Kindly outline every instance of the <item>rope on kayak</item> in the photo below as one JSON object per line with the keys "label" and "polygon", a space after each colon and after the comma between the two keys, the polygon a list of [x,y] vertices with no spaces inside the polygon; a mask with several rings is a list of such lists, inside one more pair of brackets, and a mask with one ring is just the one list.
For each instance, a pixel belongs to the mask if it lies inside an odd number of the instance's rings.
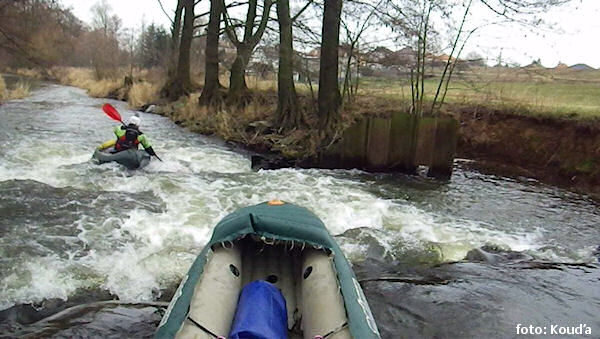
{"label": "rope on kayak", "polygon": [[266,237],[262,236],[264,237],[261,237],[261,239],[265,244],[270,246],[274,245],[276,241],[275,239],[271,239],[269,242]]}
{"label": "rope on kayak", "polygon": [[322,336],[320,335],[316,335],[312,338],[315,339],[324,339],[334,334],[339,332],[348,326],[348,322],[344,322],[342,325],[335,329]]}
{"label": "rope on kayak", "polygon": [[199,328],[208,334],[212,336],[217,339],[226,339],[225,337],[217,335],[197,322],[194,320],[188,315],[187,318],[190,321]]}

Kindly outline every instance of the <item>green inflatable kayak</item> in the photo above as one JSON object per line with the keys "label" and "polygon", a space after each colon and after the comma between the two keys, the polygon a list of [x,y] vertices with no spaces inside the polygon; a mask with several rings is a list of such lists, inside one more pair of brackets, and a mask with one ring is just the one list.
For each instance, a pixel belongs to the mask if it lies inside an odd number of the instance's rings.
{"label": "green inflatable kayak", "polygon": [[150,161],[150,155],[146,151],[142,150],[130,149],[115,153],[111,153],[106,149],[102,150],[96,149],[92,157],[98,164],[100,164],[114,161],[130,169],[138,169],[143,167],[147,165]]}
{"label": "green inflatable kayak", "polygon": [[[156,338],[186,338],[245,337],[231,334],[235,326],[237,333],[255,333],[256,337],[264,337],[275,321],[269,314],[273,312],[269,307],[257,309],[256,305],[275,305],[273,297],[265,301],[260,295],[242,296],[252,284],[268,282],[278,290],[285,306],[279,317],[281,327],[288,338],[351,338],[360,339],[381,338],[364,294],[350,265],[341,250],[320,219],[307,209],[277,200],[268,202],[240,209],[222,219],[216,226],[209,242],[196,259],[175,293],[156,333]],[[244,327],[254,328],[241,331]],[[239,311],[245,307],[246,313]]]}

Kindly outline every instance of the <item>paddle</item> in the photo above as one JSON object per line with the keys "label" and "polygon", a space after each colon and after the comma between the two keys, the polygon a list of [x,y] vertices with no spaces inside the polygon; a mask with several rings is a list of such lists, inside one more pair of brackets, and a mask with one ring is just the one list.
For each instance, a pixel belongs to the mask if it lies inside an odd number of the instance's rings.
{"label": "paddle", "polygon": [[[121,122],[125,127],[125,123],[122,120],[120,113],[110,104],[106,103],[102,106],[102,110],[112,119]],[[158,155],[154,154],[154,155],[159,161],[163,162],[161,158]]]}
{"label": "paddle", "polygon": [[102,107],[102,110],[112,119],[121,122],[124,126],[125,124],[122,120],[121,116],[117,110],[110,104],[109,103],[105,103]]}

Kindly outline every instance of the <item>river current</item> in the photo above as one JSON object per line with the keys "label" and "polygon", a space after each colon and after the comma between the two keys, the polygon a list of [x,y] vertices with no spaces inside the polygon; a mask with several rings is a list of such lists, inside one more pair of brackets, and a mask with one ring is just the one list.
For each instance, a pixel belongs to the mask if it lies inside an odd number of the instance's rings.
{"label": "river current", "polygon": [[[79,304],[107,299],[95,296],[103,293],[122,302],[149,303],[165,297],[177,285],[210,236],[214,225],[224,216],[238,208],[276,198],[303,206],[318,214],[353,262],[384,337],[518,337],[517,323],[541,327],[587,325],[596,339],[600,333],[600,275],[598,271],[598,247],[600,243],[600,205],[586,197],[524,178],[510,178],[480,173],[466,160],[456,160],[452,180],[445,181],[391,174],[371,174],[355,170],[288,169],[253,172],[248,155],[238,152],[219,141],[186,131],[163,116],[141,113],[142,129],[163,161],[154,160],[142,170],[129,171],[116,164],[96,165],[89,160],[96,146],[113,137],[112,128],[116,125],[99,108],[105,102],[111,102],[125,118],[133,114],[124,103],[88,97],[82,89],[45,84],[28,98],[0,104],[0,308],[5,331],[27,330],[27,322],[7,315],[12,310],[30,304],[39,312],[48,300],[80,300]],[[75,333],[104,336],[100,329],[71,332],[63,327],[53,335],[68,337]],[[483,258],[472,254],[484,246]],[[125,307],[125,315],[140,312]]]}

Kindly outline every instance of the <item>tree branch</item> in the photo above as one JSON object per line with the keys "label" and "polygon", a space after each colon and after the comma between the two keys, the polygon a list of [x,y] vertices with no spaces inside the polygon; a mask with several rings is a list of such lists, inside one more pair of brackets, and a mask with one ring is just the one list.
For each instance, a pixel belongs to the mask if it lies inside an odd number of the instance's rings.
{"label": "tree branch", "polygon": [[169,14],[168,14],[164,8],[162,3],[161,0],[157,0],[161,9],[165,15],[166,15],[169,20],[172,26],[174,23]]}
{"label": "tree branch", "polygon": [[291,18],[291,22],[295,22],[302,13],[315,1],[313,0],[309,0],[303,8],[295,15]]}
{"label": "tree branch", "polygon": [[241,45],[241,43],[238,38],[234,28],[235,28],[232,24],[231,18],[229,16],[226,5],[225,4],[225,0],[222,0],[223,11],[222,12],[223,16],[223,20],[225,24],[225,28],[224,30],[227,36],[232,43],[237,47]]}

